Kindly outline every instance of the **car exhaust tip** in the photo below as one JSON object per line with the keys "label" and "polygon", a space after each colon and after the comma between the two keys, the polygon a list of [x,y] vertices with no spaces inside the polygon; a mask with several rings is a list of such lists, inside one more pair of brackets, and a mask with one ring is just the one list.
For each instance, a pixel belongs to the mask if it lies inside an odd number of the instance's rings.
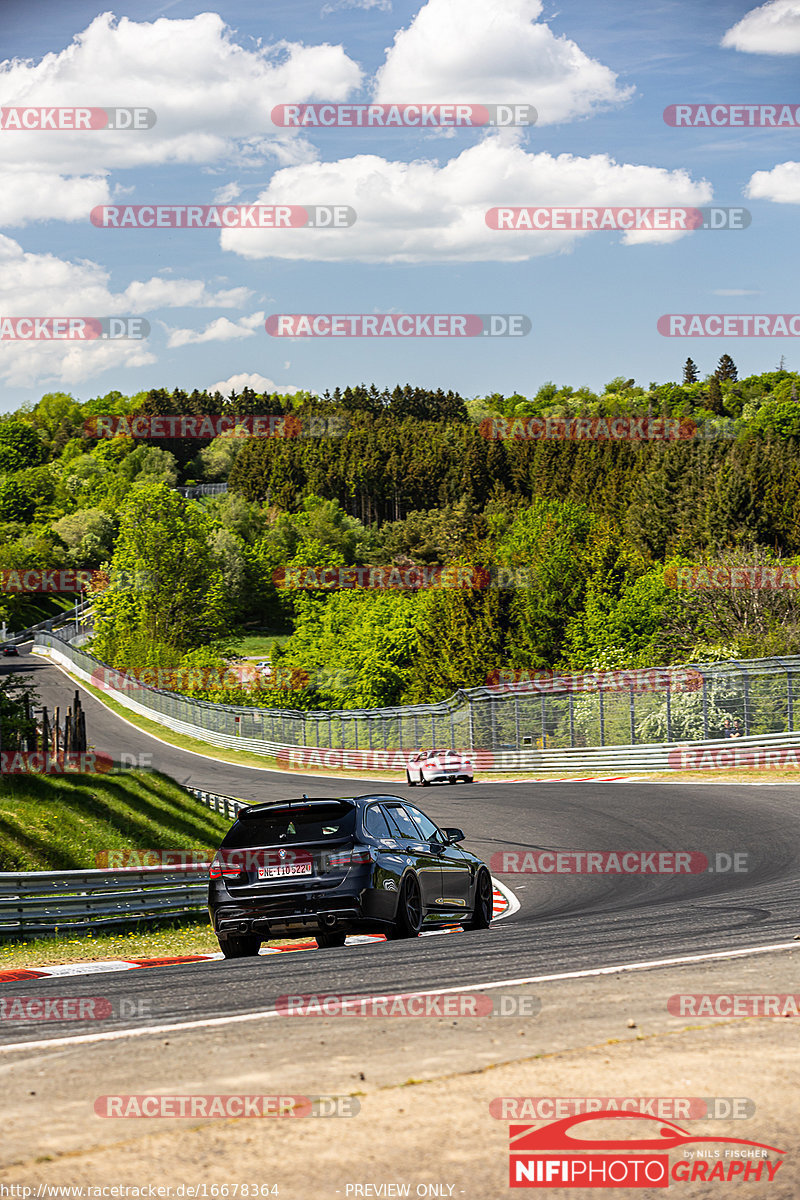
{"label": "car exhaust tip", "polygon": [[244,934],[249,933],[250,929],[250,923],[247,921],[243,921],[238,924],[237,928],[239,933]]}
{"label": "car exhaust tip", "polygon": [[327,929],[331,929],[335,927],[337,923],[337,917],[333,914],[323,914],[320,918],[320,922],[323,927]]}

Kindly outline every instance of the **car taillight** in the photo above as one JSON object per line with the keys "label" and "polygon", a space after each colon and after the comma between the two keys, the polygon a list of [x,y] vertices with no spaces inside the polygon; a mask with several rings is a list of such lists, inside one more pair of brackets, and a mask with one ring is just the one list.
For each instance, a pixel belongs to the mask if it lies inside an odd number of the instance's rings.
{"label": "car taillight", "polygon": [[372,859],[371,852],[368,848],[359,848],[361,849],[351,850],[329,853],[327,857],[327,863],[328,869],[334,868],[349,867],[352,865],[361,865],[369,863]]}
{"label": "car taillight", "polygon": [[244,872],[241,865],[233,864],[226,864],[217,857],[210,864],[209,875],[210,879],[229,878],[240,878]]}

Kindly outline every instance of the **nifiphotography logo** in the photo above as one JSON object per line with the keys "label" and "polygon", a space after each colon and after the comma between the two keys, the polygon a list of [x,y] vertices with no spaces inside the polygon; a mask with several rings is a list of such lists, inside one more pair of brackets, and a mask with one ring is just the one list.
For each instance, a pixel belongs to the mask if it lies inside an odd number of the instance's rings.
{"label": "nifiphotography logo", "polygon": [[[769,1156],[786,1153],[773,1146],[744,1139],[694,1135],[674,1124],[639,1113],[610,1110],[567,1117],[539,1128],[528,1125],[510,1125],[510,1186],[540,1188],[668,1188],[671,1182],[772,1182],[784,1159],[772,1160]],[[620,1120],[635,1123],[641,1131],[640,1136],[621,1137]],[[671,1164],[670,1151],[679,1151]]]}

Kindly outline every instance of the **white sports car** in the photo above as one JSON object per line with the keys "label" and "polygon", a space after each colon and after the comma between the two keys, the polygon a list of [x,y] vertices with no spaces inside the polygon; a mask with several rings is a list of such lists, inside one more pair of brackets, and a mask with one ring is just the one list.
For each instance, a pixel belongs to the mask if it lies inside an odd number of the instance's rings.
{"label": "white sports car", "polygon": [[455,750],[439,749],[419,752],[409,757],[406,770],[408,786],[416,786],[419,782],[423,787],[438,782],[445,783],[455,783],[460,780],[466,783],[472,783],[474,778],[473,765],[469,758]]}

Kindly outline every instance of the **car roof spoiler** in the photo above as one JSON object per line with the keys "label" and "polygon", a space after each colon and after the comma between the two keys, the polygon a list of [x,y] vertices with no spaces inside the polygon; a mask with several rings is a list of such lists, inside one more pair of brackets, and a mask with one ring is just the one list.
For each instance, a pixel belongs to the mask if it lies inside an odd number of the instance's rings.
{"label": "car roof spoiler", "polygon": [[344,804],[352,804],[352,798],[328,798],[320,797],[310,798],[305,796],[301,799],[294,799],[283,801],[260,802],[240,809],[237,814],[238,819],[256,817],[278,811]]}

